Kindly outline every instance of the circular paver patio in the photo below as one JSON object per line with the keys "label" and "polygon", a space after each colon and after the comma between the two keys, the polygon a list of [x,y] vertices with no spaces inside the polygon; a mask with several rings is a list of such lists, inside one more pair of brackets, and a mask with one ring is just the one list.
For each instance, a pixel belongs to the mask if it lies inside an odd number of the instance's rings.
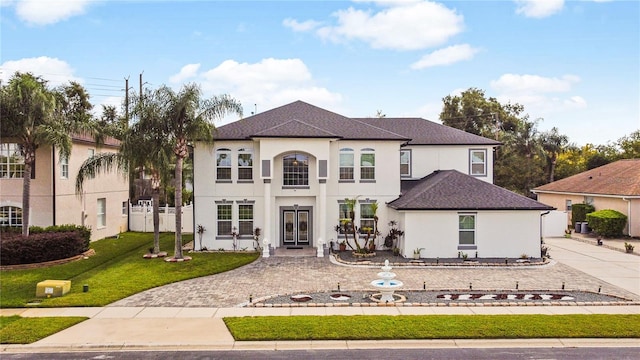
{"label": "circular paver patio", "polygon": [[[223,273],[189,280],[171,284],[148,290],[113,303],[109,306],[188,307],[232,307],[248,301],[249,297],[258,298],[268,296],[312,292],[319,292],[337,289],[339,282],[341,290],[373,290],[370,283],[381,269],[374,267],[346,266],[333,263],[327,258],[305,257],[271,257],[260,259],[243,267]],[[441,267],[413,268],[397,267],[392,270],[404,284],[403,289],[422,289],[425,284],[427,289],[447,290],[468,289],[471,282],[474,290],[504,290],[515,289],[517,280],[520,290],[548,290],[561,289],[563,282],[566,290],[579,290],[597,292],[601,285],[603,293],[638,301],[638,296],[563,264],[552,261],[549,265],[524,267],[495,267],[459,268]]]}

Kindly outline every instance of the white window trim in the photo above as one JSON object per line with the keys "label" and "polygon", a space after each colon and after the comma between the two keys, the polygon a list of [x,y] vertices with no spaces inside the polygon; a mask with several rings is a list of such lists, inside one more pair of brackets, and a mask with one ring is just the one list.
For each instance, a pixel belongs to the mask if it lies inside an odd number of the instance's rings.
{"label": "white window trim", "polygon": [[[458,250],[477,250],[477,213],[458,213],[458,219],[457,223],[458,229]],[[474,221],[474,229],[460,229],[460,216],[469,216],[473,217]],[[460,244],[460,232],[473,232],[473,244]]]}
{"label": "white window trim", "polygon": [[[376,180],[376,158],[375,149],[369,148],[363,148],[365,149],[361,149],[360,154],[359,162],[360,168],[360,183],[375,182]],[[369,166],[365,166],[362,164],[364,155],[373,155],[374,163],[373,165]],[[362,170],[365,169],[373,169],[373,178],[369,178],[363,179],[362,176]]]}
{"label": "white window trim", "polygon": [[61,179],[68,179],[69,177],[69,158],[65,156],[61,156],[60,159],[60,165]]}
{"label": "white window trim", "polygon": [[[253,165],[254,161],[253,150],[248,148],[242,148],[238,150],[238,159],[237,163],[238,169],[237,168],[238,182],[241,183],[252,183],[253,181]],[[250,178],[242,179],[240,177],[240,173],[241,169],[250,169],[251,171],[251,176]],[[241,155],[250,155],[251,163],[251,165],[245,165],[241,164]]]}
{"label": "white window trim", "polygon": [[[338,172],[339,182],[355,182],[355,151],[351,148],[341,148],[339,152],[338,167],[339,167]],[[341,169],[346,169],[351,168],[352,177],[349,179],[344,179],[340,178],[341,174]],[[344,155],[351,156],[351,166],[344,166],[341,164],[342,156]]]}
{"label": "white window trim", "polygon": [[[488,172],[488,166],[487,161],[488,161],[487,157],[488,153],[487,149],[470,149],[469,152],[469,175],[477,177],[486,177]],[[474,158],[473,154],[478,152],[483,153],[484,159],[485,160],[481,163],[474,163]],[[483,173],[475,174],[473,172],[473,165],[477,165],[475,164],[483,164]]]}
{"label": "white window trim", "polygon": [[[97,229],[102,229],[107,227],[107,207],[106,198],[98,198],[97,200],[96,215],[96,225]],[[100,205],[102,201],[103,205],[104,203],[104,207],[102,210]]]}
{"label": "white window trim", "polygon": [[408,169],[408,173],[404,174],[400,170],[400,176],[402,177],[411,178],[412,176],[412,153],[411,149],[401,149],[400,152],[400,167],[401,169],[403,164],[402,161],[402,154],[407,152],[408,156],[408,164],[407,162]]}
{"label": "white window trim", "polygon": [[[220,148],[215,150],[215,154],[214,158],[215,164],[215,170],[216,182],[223,183],[227,183],[232,182],[233,173],[232,172],[232,153],[230,149],[226,148]],[[218,169],[228,169],[229,173],[229,178],[218,178]],[[228,162],[228,165],[219,165],[218,160],[221,155],[225,155]]]}

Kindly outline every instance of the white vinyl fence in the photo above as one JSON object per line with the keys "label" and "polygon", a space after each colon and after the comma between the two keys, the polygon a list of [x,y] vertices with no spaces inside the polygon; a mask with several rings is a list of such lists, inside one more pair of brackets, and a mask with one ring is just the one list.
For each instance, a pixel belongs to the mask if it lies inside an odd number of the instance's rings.
{"label": "white vinyl fence", "polygon": [[[135,206],[130,204],[129,215],[129,227],[131,231],[146,232],[153,232],[153,214],[151,205],[145,206]],[[159,208],[159,232],[175,232],[175,208],[173,207],[164,206]],[[193,205],[192,203],[188,205],[182,206],[182,233],[193,233]]]}
{"label": "white vinyl fence", "polygon": [[569,213],[566,211],[560,211],[556,210],[550,212],[542,217],[542,237],[560,237],[564,236],[564,232],[568,225]]}

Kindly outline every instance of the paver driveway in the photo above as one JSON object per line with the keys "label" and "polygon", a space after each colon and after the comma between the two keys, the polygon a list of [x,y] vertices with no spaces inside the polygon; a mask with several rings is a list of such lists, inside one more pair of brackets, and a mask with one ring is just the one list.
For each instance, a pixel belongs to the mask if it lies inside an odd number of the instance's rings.
{"label": "paver driveway", "polygon": [[[339,282],[342,291],[357,290],[373,290],[370,284],[380,270],[375,267],[351,267],[332,263],[328,258],[302,257],[271,257],[259,259],[253,263],[228,272],[175,283],[148,290],[116,302],[109,306],[193,307],[232,307],[248,301],[250,295],[256,299],[264,296],[336,290]],[[468,289],[471,282],[474,290],[514,289],[517,280],[520,290],[549,290],[560,289],[564,281],[567,290],[583,290],[596,292],[601,285],[603,293],[640,301],[640,296],[624,290],[563,264],[554,262],[548,265],[535,267],[455,268],[394,268],[397,278],[405,283],[403,289],[422,289],[425,282],[427,289]]]}

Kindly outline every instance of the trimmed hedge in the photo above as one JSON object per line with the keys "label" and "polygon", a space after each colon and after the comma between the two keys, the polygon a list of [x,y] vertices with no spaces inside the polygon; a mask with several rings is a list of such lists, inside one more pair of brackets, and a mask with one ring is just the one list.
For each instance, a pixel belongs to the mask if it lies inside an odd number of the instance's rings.
{"label": "trimmed hedge", "polygon": [[623,230],[627,222],[627,216],[615,210],[607,209],[586,214],[586,217],[590,228],[594,230],[596,234],[608,237],[618,237],[623,235]]}
{"label": "trimmed hedge", "polygon": [[91,231],[85,227],[70,225],[64,225],[44,228],[36,227],[30,227],[30,235],[26,238],[19,233],[7,232],[3,233],[0,243],[0,264],[5,265],[12,265],[36,263],[62,259],[78,255],[89,249],[90,237]]}
{"label": "trimmed hedge", "polygon": [[588,204],[582,203],[580,204],[576,204],[572,205],[572,226],[575,227],[575,223],[578,222],[582,222],[587,221],[587,214],[594,212],[595,210],[594,206]]}

